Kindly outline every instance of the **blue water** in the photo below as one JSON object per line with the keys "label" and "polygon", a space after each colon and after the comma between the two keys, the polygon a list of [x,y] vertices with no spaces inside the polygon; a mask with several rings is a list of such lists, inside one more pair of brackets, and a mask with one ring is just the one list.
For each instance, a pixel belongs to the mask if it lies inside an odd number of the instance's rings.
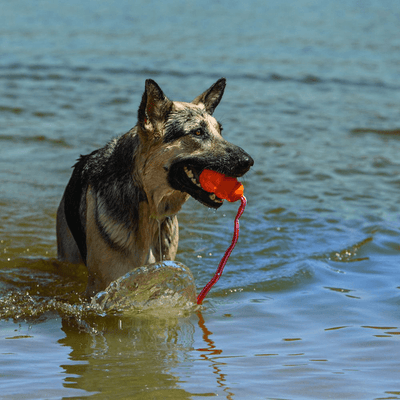
{"label": "blue water", "polygon": [[[181,399],[219,397],[231,399],[400,399],[400,296],[399,267],[400,245],[399,191],[400,187],[400,3],[394,0],[338,1],[297,0],[232,2],[150,1],[17,1],[0,3],[0,355],[0,399],[114,398],[151,399]],[[84,289],[84,272],[72,273],[67,266],[56,263],[55,213],[77,156],[88,153],[136,125],[136,114],[147,77],[155,80],[172,100],[190,101],[221,77],[227,77],[227,90],[214,115],[223,124],[225,138],[243,147],[256,160],[253,168],[243,179],[248,205],[242,217],[239,242],[217,286],[210,293],[201,311],[165,316],[142,313],[134,316],[96,315],[73,294]],[[177,259],[192,270],[199,291],[210,278],[230,241],[238,204],[226,204],[215,213],[191,199],[180,212],[180,245]]]}

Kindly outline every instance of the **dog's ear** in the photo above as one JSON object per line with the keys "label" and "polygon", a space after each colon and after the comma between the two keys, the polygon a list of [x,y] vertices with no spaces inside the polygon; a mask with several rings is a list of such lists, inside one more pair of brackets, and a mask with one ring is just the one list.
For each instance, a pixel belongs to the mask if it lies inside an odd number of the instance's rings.
{"label": "dog's ear", "polygon": [[225,89],[226,83],[226,78],[221,78],[215,83],[207,90],[192,101],[192,103],[197,105],[202,104],[204,105],[207,112],[212,115],[215,109],[218,105],[223,95]]}
{"label": "dog's ear", "polygon": [[145,83],[145,90],[143,94],[141,103],[138,112],[138,122],[141,130],[147,133],[151,133],[154,135],[160,135],[162,130],[162,125],[167,119],[172,107],[172,101],[169,100],[155,81],[147,79]]}

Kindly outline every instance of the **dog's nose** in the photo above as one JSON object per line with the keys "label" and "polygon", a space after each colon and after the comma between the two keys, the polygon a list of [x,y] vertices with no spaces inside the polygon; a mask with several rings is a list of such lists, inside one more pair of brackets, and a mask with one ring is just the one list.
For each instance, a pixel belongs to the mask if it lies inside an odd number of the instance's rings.
{"label": "dog's nose", "polygon": [[242,161],[243,164],[248,166],[248,168],[249,168],[254,165],[254,161],[252,157],[246,153],[245,154]]}
{"label": "dog's nose", "polygon": [[224,159],[224,165],[220,172],[221,172],[229,176],[238,177],[243,175],[254,165],[254,161],[252,157],[245,151],[241,147],[237,146],[225,141],[225,145],[223,148],[223,154],[222,159]]}
{"label": "dog's nose", "polygon": [[252,157],[247,153],[243,150],[241,148],[241,153],[237,160],[236,170],[238,176],[244,175],[254,164],[254,161]]}

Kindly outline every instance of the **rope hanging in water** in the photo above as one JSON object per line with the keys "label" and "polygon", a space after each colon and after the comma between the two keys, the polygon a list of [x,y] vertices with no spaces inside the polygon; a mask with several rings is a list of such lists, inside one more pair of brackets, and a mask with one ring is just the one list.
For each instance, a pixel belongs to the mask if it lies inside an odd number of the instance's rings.
{"label": "rope hanging in water", "polygon": [[247,202],[245,196],[241,196],[240,201],[241,199],[241,205],[240,205],[235,219],[234,226],[234,232],[232,242],[230,246],[229,246],[220,262],[216,272],[212,279],[207,283],[200,293],[197,298],[197,304],[202,304],[203,299],[204,299],[214,284],[218,281],[222,274],[225,266],[238,240],[239,234],[239,219],[243,213]]}
{"label": "rope hanging in water", "polygon": [[244,192],[243,185],[234,178],[230,178],[211,170],[204,170],[200,176],[200,183],[203,189],[209,192],[214,193],[219,197],[232,202],[236,201],[240,199],[241,201],[234,223],[234,232],[231,245],[229,246],[220,262],[216,272],[212,278],[201,291],[197,298],[197,304],[202,304],[202,302],[210,290],[222,275],[224,268],[239,238],[239,219],[244,211],[247,201],[243,193]]}

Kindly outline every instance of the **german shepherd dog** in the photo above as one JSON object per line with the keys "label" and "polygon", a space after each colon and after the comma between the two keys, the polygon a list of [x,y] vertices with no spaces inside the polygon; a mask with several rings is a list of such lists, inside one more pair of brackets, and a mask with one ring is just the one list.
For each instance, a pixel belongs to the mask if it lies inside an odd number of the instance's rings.
{"label": "german shepherd dog", "polygon": [[221,134],[222,126],[212,115],[224,93],[226,80],[222,78],[190,103],[170,101],[155,81],[148,79],[138,112],[138,124],[127,133],[111,141],[103,147],[79,158],[75,165],[57,212],[57,243],[59,260],[71,263],[84,263],[88,270],[88,284],[85,296],[89,297],[104,289],[115,279],[140,266],[164,260],[174,260],[178,246],[178,223],[176,215],[190,195],[206,206],[216,209],[224,202],[216,196],[202,189],[199,183],[199,175],[206,167],[231,177],[239,177],[246,173],[253,164],[253,159],[242,149],[224,139]]}

